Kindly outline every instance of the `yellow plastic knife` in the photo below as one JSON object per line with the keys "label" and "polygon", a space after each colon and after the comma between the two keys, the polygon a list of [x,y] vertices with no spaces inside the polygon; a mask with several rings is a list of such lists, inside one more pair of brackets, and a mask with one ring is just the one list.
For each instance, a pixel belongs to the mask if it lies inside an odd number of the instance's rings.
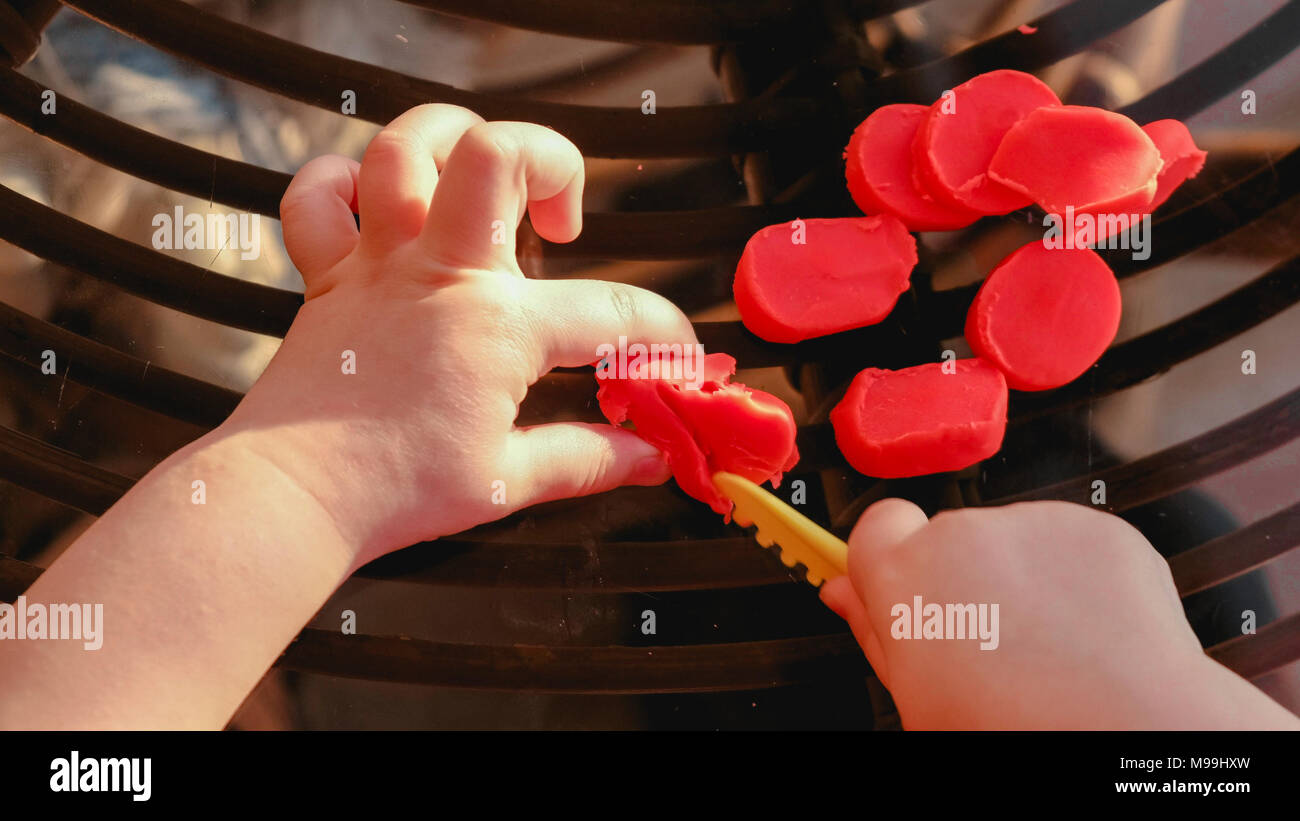
{"label": "yellow plastic knife", "polygon": [[843,542],[756,484],[738,475],[720,471],[711,477],[720,492],[734,503],[733,519],[742,527],[756,525],[755,539],[764,547],[778,546],[781,560],[788,568],[800,563],[807,567],[806,580],[815,587],[827,580],[847,573],[847,544]]}

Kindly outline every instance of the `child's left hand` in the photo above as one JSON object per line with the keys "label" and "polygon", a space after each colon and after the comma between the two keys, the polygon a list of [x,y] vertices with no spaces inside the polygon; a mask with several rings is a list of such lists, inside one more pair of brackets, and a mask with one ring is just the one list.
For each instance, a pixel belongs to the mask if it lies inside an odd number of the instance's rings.
{"label": "child's left hand", "polygon": [[[659,484],[671,475],[657,450],[629,432],[602,424],[557,423],[516,430],[514,420],[528,387],[552,367],[588,365],[598,358],[597,347],[626,335],[631,342],[694,343],[693,326],[672,303],[646,290],[596,281],[525,279],[515,259],[515,230],[527,208],[537,234],[550,241],[569,242],[580,233],[583,159],[573,144],[553,130],[524,122],[487,122],[463,108],[436,104],[411,109],[388,125],[370,144],[361,163],[333,155],[311,161],[297,173],[281,204],[285,245],[306,282],[306,301],[274,360],[223,428],[247,442],[321,502],[362,563],[399,547],[463,530],[538,502],[599,492],[627,484]],[[505,505],[492,503],[495,481],[504,482]],[[251,431],[271,431],[271,436],[243,436]],[[355,227],[353,209],[359,209],[361,230]],[[356,373],[344,372],[352,356]]]}
{"label": "child's left hand", "polygon": [[626,337],[648,343],[695,343],[691,324],[671,303],[647,291],[597,282],[525,280],[514,258],[514,231],[527,208],[541,237],[567,242],[579,234],[583,163],[575,147],[552,130],[521,123],[488,123],[458,107],[428,104],[401,115],[372,141],[361,164],[338,156],[314,160],[297,173],[281,204],[285,243],[306,282],[306,301],[271,364],[228,420],[158,464],[76,541],[26,593],[35,601],[98,603],[109,625],[102,648],[88,653],[79,642],[0,642],[0,728],[216,728],[224,725],[268,667],[351,571],[391,550],[472,527],[536,502],[667,480],[668,468],[653,446],[614,426],[557,423],[516,430],[516,411],[530,384],[552,367],[592,364],[599,346]]}

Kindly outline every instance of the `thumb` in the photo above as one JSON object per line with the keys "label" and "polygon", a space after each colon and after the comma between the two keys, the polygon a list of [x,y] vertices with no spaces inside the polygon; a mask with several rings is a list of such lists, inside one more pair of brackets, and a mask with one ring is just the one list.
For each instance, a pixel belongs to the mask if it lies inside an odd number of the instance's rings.
{"label": "thumb", "polygon": [[293,177],[281,200],[280,209],[283,239],[290,258],[308,284],[326,270],[339,262],[357,246],[359,235],[354,215],[357,204],[357,181],[360,166],[355,160],[335,155],[327,155],[310,160]]}
{"label": "thumb", "polygon": [[884,686],[889,689],[889,675],[886,657],[883,648],[867,614],[864,604],[853,588],[849,578],[845,576],[840,576],[823,583],[820,593],[821,599],[830,609],[847,622],[855,638],[862,649],[873,671]]}
{"label": "thumb", "polygon": [[517,491],[513,498],[522,507],[555,500],[595,494],[626,485],[659,485],[671,477],[671,470],[658,450],[629,431],[606,424],[564,422],[532,426],[512,433],[509,458],[515,469]]}
{"label": "thumb", "polygon": [[848,540],[848,569],[854,588],[864,600],[873,567],[887,559],[888,554],[914,533],[928,523],[928,518],[918,506],[907,500],[896,498],[885,498],[871,505],[858,520]]}
{"label": "thumb", "polygon": [[[870,584],[891,551],[928,522],[924,512],[913,503],[898,498],[889,498],[873,503],[859,519],[848,540],[848,578],[831,580],[823,589],[823,601],[848,622],[877,675],[885,686],[889,688],[889,673],[886,655],[877,630],[869,616],[873,609],[872,595],[880,586]],[[883,612],[889,613],[889,603],[885,601]]]}

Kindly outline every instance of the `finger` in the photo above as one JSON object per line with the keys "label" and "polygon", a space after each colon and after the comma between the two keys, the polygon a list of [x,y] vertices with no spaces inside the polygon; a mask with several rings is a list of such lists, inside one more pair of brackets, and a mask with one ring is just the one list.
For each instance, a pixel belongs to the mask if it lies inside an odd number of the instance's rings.
{"label": "finger", "polygon": [[866,566],[878,559],[880,555],[890,550],[928,523],[928,519],[922,510],[910,501],[897,498],[886,498],[872,504],[859,519],[849,537],[849,562],[852,575],[855,553],[865,573]]}
{"label": "finger", "polygon": [[359,202],[362,226],[361,232],[363,247],[383,249],[418,236],[426,218],[437,182],[439,169],[444,166],[455,144],[468,129],[482,122],[482,118],[467,109],[447,104],[426,104],[411,109],[398,116],[371,140],[363,157],[359,179]]}
{"label": "finger", "polygon": [[887,498],[872,504],[857,521],[848,541],[848,574],[858,598],[869,612],[883,613],[878,608],[879,602],[872,602],[873,580],[877,580],[879,567],[886,566],[888,554],[910,536],[929,522],[922,510],[911,502],[896,498]]}
{"label": "finger", "polygon": [[515,258],[515,232],[527,208],[534,229],[542,238],[556,242],[569,242],[581,232],[581,201],[584,178],[583,160],[577,148],[567,139],[551,129],[530,123],[489,122],[478,124],[465,132],[451,153],[431,205],[421,241],[433,256],[454,267],[506,270],[521,273]]}
{"label": "finger", "polygon": [[[626,337],[626,343],[699,345],[691,321],[675,304],[653,292],[627,284],[590,280],[527,280],[525,286],[525,306],[533,317],[537,344],[543,352],[544,372],[556,367],[577,367],[591,364],[608,354],[600,348],[609,344],[618,348],[620,337]],[[683,349],[684,355],[691,349]]]}
{"label": "finger", "polygon": [[889,687],[888,665],[882,645],[871,623],[864,605],[855,590],[850,579],[844,575],[830,580],[823,584],[820,593],[822,601],[834,612],[847,622],[877,676],[885,686]]}
{"label": "finger", "polygon": [[306,281],[336,264],[356,247],[359,237],[354,215],[357,208],[357,186],[360,164],[349,158],[336,155],[325,155],[309,161],[294,175],[281,200],[280,213],[284,242],[289,256]]}
{"label": "finger", "polygon": [[511,505],[518,508],[555,500],[595,494],[626,485],[658,485],[668,480],[671,472],[659,451],[630,432],[610,425],[579,423],[551,423],[517,430],[511,436],[507,460],[513,467],[515,493],[508,495]]}

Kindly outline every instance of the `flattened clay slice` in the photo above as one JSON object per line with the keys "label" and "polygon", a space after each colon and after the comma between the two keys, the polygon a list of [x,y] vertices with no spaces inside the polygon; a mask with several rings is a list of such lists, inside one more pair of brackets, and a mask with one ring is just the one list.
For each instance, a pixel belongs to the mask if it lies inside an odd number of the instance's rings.
{"label": "flattened clay slice", "polygon": [[1196,176],[1202,170],[1208,154],[1196,146],[1190,133],[1182,121],[1167,119],[1147,124],[1141,128],[1153,141],[1160,153],[1163,165],[1158,176],[1156,193],[1147,209],[1153,211],[1166,201],[1169,197],[1183,182]]}
{"label": "flattened clay slice", "polygon": [[986,214],[1003,214],[1029,205],[1032,200],[1020,192],[1008,188],[988,176],[989,164],[1006,134],[1014,125],[1039,108],[1061,105],[1051,89],[1032,75],[1012,70],[999,70],[979,75],[956,87],[950,96],[942,97],[932,105],[912,144],[916,173],[920,186],[936,199],[952,207],[964,207]]}
{"label": "flattened clay slice", "polygon": [[957,470],[994,455],[1000,447],[1005,430],[1008,395],[1005,379],[997,368],[979,359],[956,360],[954,373],[944,373],[944,363],[932,363],[896,371],[868,368],[856,375],[844,399],[831,411],[830,418],[838,446],[852,467],[865,474],[882,478],[894,478]]}
{"label": "flattened clay slice", "polygon": [[964,334],[974,353],[1001,369],[1010,388],[1029,392],[1059,387],[1082,375],[1102,354],[1117,334],[1121,311],[1120,287],[1112,271],[1094,251],[1087,249],[1047,249],[1041,241],[1033,241],[1009,255],[989,274],[970,307]]}
{"label": "flattened clay slice", "polygon": [[1098,108],[1077,105],[1037,109],[1008,131],[989,166],[989,175],[997,181],[1024,194],[1050,213],[1064,214],[1069,206],[1077,213],[1106,214],[1146,213],[1157,190],[1157,178],[1162,166],[1160,151],[1144,130],[1126,116]]}
{"label": "flattened clay slice", "polygon": [[877,323],[889,314],[901,294],[909,288],[910,274],[917,262],[915,241],[898,218],[885,214],[868,217],[805,220],[801,229],[790,223],[769,226],[756,233],[747,244],[739,262],[734,283],[734,294],[744,325],[757,336],[772,342],[791,343]]}
{"label": "flattened clay slice", "polygon": [[866,214],[888,213],[896,216],[911,231],[942,231],[958,229],[969,225],[982,216],[979,212],[960,206],[944,205],[920,188],[914,178],[912,144],[917,131],[929,112],[928,107],[910,104],[893,104],[879,108],[863,121],[854,132],[846,151],[846,178],[849,190],[857,206]]}

